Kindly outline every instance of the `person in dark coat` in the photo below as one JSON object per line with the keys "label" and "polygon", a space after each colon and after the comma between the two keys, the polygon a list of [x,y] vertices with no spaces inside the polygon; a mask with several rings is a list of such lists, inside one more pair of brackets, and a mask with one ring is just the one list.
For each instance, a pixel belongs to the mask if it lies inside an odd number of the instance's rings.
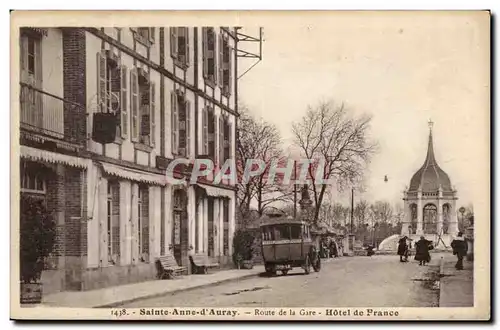
{"label": "person in dark coat", "polygon": [[338,256],[338,251],[337,247],[336,242],[332,239],[330,243],[330,256],[333,257],[337,258]]}
{"label": "person in dark coat", "polygon": [[459,232],[457,237],[452,241],[451,246],[453,250],[453,254],[457,256],[457,262],[455,266],[456,270],[463,270],[463,258],[466,256],[468,248],[467,243],[464,238],[462,232]]}
{"label": "person in dark coat", "polygon": [[421,236],[419,241],[415,243],[416,252],[415,255],[415,260],[419,260],[419,265],[424,265],[430,261],[430,252],[429,254],[430,246],[430,241],[426,240],[424,236]]}
{"label": "person in dark coat", "polygon": [[[405,236],[399,240],[398,247],[398,254],[400,257],[400,262],[407,262],[408,260],[408,252],[407,237]],[[404,256],[404,260],[403,258]]]}

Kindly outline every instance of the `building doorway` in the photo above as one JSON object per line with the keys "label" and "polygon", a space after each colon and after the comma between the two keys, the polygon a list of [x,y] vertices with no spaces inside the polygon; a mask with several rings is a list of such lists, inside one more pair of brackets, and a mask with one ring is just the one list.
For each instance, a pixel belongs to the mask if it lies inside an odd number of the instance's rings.
{"label": "building doorway", "polygon": [[424,233],[427,234],[436,234],[437,232],[437,207],[433,204],[426,204],[423,210]]}
{"label": "building doorway", "polygon": [[187,266],[183,260],[187,260],[188,244],[188,234],[187,211],[187,195],[184,189],[175,189],[173,196],[173,215],[172,238],[172,242],[171,246],[173,255],[177,262],[181,266]]}

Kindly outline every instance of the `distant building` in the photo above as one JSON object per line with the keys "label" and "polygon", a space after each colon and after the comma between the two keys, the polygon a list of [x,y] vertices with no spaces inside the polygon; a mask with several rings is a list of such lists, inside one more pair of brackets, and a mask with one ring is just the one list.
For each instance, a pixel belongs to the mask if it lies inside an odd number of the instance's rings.
{"label": "distant building", "polygon": [[427,155],[423,165],[413,176],[410,181],[410,185],[404,196],[405,206],[405,220],[402,227],[402,235],[425,235],[428,239],[433,240],[436,244],[439,237],[447,240],[450,235],[455,235],[458,231],[458,224],[456,214],[456,208],[457,192],[452,186],[449,176],[445,173],[437,163],[434,155],[432,129],[432,122],[430,122],[430,128]]}
{"label": "distant building", "polygon": [[[154,258],[171,252],[179,264],[189,268],[188,253],[205,253],[223,263],[230,261],[235,223],[236,188],[228,183],[214,185],[208,177],[196,184],[171,185],[166,180],[165,169],[173,159],[182,158],[192,161],[198,157],[209,157],[218,164],[235,157],[235,144],[237,104],[237,29],[225,27],[126,27],[120,28],[22,28],[20,32],[20,144],[21,194],[29,194],[45,200],[48,208],[54,212],[57,223],[56,248],[42,277],[45,292],[65,290],[86,290],[155,278]],[[118,119],[114,129],[99,130],[99,115],[113,113]],[[189,166],[176,168],[177,175],[189,178],[190,170]],[[111,137],[112,141],[102,142]]]}

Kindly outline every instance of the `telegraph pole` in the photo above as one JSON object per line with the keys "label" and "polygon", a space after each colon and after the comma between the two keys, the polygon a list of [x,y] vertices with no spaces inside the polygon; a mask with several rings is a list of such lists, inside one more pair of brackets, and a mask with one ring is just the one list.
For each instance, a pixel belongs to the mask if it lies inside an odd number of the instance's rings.
{"label": "telegraph pole", "polygon": [[294,218],[296,218],[297,210],[297,183],[295,182],[296,180],[296,162],[294,159],[294,184],[293,182],[294,188],[294,208],[293,212]]}
{"label": "telegraph pole", "polygon": [[350,232],[353,233],[353,222],[354,206],[354,188],[352,188],[351,191],[351,219]]}

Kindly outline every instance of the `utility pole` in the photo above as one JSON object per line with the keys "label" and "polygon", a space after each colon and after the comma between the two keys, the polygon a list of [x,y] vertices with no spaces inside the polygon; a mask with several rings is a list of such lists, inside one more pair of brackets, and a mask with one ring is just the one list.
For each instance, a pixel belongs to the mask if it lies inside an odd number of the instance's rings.
{"label": "utility pole", "polygon": [[353,233],[353,223],[354,207],[354,188],[352,188],[351,191],[351,223],[350,230],[351,228],[351,233]]}
{"label": "utility pole", "polygon": [[294,159],[294,184],[293,182],[294,188],[294,207],[293,214],[294,218],[296,218],[297,212],[297,183],[295,182],[296,180],[296,162]]}

